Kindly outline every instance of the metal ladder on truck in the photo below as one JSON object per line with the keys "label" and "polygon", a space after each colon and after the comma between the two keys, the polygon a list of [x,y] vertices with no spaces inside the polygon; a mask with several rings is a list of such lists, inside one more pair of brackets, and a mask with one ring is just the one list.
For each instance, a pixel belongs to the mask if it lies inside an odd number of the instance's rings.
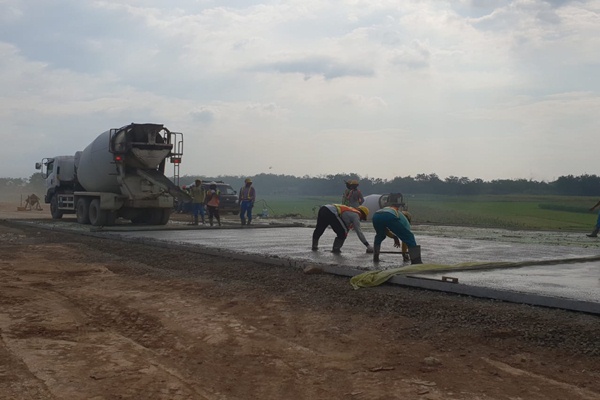
{"label": "metal ladder on truck", "polygon": [[179,132],[170,132],[173,146],[170,156],[170,161],[173,165],[173,181],[179,188],[180,184],[180,166],[183,153],[183,134]]}

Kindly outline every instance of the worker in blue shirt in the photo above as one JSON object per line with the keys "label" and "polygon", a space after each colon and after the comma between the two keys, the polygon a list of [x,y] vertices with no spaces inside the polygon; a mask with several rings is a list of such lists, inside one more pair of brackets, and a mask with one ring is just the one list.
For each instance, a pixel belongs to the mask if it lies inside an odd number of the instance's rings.
{"label": "worker in blue shirt", "polygon": [[396,248],[400,246],[400,241],[408,246],[408,252],[411,264],[422,264],[421,255],[421,250],[411,230],[410,224],[407,218],[402,212],[399,204],[394,204],[390,206],[382,208],[374,213],[372,218],[372,222],[376,232],[373,249],[373,261],[378,262],[382,242],[390,231],[395,236],[394,240]]}
{"label": "worker in blue shirt", "polygon": [[[591,234],[587,234],[586,236],[591,237],[598,237],[598,234],[600,230],[600,214],[599,212],[595,228],[594,229]],[[594,206],[590,208],[590,212],[591,210],[593,212],[596,208],[600,206],[600,201],[598,201]]]}

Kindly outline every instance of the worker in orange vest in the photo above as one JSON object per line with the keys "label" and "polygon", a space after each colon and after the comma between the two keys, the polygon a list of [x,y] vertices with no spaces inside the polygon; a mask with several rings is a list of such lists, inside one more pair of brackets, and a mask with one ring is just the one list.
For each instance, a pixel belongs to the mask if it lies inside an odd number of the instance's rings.
{"label": "worker in orange vest", "polygon": [[221,224],[219,211],[220,197],[220,192],[217,188],[216,182],[211,182],[209,185],[209,189],[206,194],[205,200],[209,216],[209,222],[210,226],[213,226],[213,218],[216,218],[219,227]]}
{"label": "worker in orange vest", "polygon": [[344,192],[342,199],[342,204],[345,205],[356,208],[363,204],[364,200],[362,193],[358,188],[359,184],[358,180],[350,180],[345,182],[346,184],[346,189]]}

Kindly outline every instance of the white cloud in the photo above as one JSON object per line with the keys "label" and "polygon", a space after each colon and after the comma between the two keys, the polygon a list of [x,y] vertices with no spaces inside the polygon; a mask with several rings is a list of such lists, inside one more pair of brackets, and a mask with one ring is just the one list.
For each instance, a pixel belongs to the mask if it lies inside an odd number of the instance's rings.
{"label": "white cloud", "polygon": [[82,2],[73,0],[34,3],[16,0],[0,1],[0,86],[0,115],[3,121],[3,175],[25,178],[33,172],[31,165],[46,155],[69,154],[86,146],[100,132],[132,122],[162,122],[172,130],[184,132],[186,148],[182,173],[214,175],[268,172],[307,175],[348,172],[383,178],[434,172],[442,177],[451,175],[485,179],[518,177],[547,179],[563,175],[595,172],[594,146],[578,146],[573,143],[594,143],[598,130],[599,76],[600,6],[594,1],[489,0],[433,1],[352,0],[333,2],[312,0],[280,2],[256,1],[131,0]]}

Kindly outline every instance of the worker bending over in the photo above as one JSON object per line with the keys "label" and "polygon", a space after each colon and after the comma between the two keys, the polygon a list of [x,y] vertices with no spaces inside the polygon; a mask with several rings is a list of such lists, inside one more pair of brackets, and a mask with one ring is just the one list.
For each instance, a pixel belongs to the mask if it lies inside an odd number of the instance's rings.
{"label": "worker bending over", "polygon": [[[402,253],[403,261],[407,262],[411,260],[410,259],[408,251],[408,245],[400,240],[399,238],[388,229],[386,227],[386,236],[393,239],[394,241],[394,247],[399,248],[401,247]],[[401,211],[401,213],[405,216],[409,223],[410,225],[412,217],[411,214],[407,211]]]}
{"label": "worker bending over", "polygon": [[381,244],[390,231],[394,236],[394,247],[400,247],[400,241],[408,247],[408,254],[412,264],[422,264],[420,246],[417,245],[415,237],[411,230],[409,221],[402,211],[399,210],[400,205],[394,204],[395,205],[383,208],[375,212],[372,218],[372,222],[376,232],[374,243],[373,261],[378,263]]}
{"label": "worker bending over", "polygon": [[33,210],[35,207],[35,210],[42,210],[42,208],[39,202],[39,200],[40,200],[38,196],[34,194],[30,194],[26,199],[25,208],[27,210]]}
{"label": "worker bending over", "polygon": [[316,227],[313,233],[312,242],[312,250],[318,250],[318,246],[319,240],[327,227],[330,225],[337,236],[334,240],[332,252],[336,253],[340,253],[344,242],[348,234],[348,230],[354,229],[359,239],[367,248],[367,253],[372,253],[373,249],[368,242],[361,230],[360,221],[365,221],[369,213],[368,207],[360,206],[356,208],[338,204],[331,204],[320,207],[318,214]]}

